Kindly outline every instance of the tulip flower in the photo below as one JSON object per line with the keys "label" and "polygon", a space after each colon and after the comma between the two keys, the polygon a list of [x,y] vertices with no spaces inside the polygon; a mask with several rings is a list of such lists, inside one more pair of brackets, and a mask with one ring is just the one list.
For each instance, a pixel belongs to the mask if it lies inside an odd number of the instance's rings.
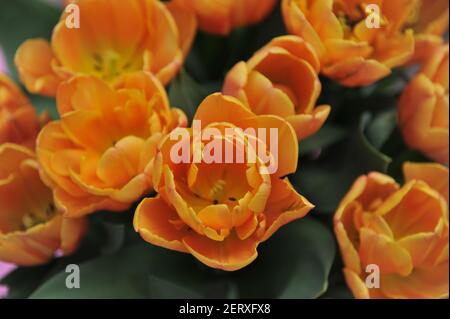
{"label": "tulip flower", "polygon": [[221,35],[227,35],[232,29],[256,24],[262,21],[273,9],[277,1],[275,0],[225,0],[175,0],[186,7],[192,9],[196,14],[199,24],[199,28],[206,32]]}
{"label": "tulip flower", "polygon": [[314,1],[300,0],[283,0],[282,9],[285,23],[289,32],[299,36],[312,45],[316,51],[321,61],[321,72],[326,76],[346,86],[352,87],[369,85],[385,77],[391,73],[391,69],[403,65],[410,60],[414,52],[414,32],[410,25],[412,21],[408,20],[418,12],[418,1],[408,0],[394,1],[382,0],[370,2],[359,0],[348,1],[336,0],[318,0]]}
{"label": "tulip flower", "polygon": [[335,231],[344,263],[344,273],[347,284],[356,298],[448,298],[449,288],[449,271],[448,248],[449,239],[448,210],[448,168],[437,164],[426,164],[406,163],[404,166],[405,184],[401,186],[388,176],[378,173],[372,173],[358,178],[340,204],[334,218]]}
{"label": "tulip flower", "polygon": [[40,128],[40,123],[35,111],[29,100],[11,79],[4,74],[0,74],[0,145],[4,143],[9,142],[23,145],[32,149],[34,149],[35,141]]}
{"label": "tulip flower", "polygon": [[124,211],[135,201],[153,190],[152,180],[154,160],[158,144],[173,128],[186,126],[187,120],[183,112],[177,109],[170,108],[166,92],[156,77],[149,73],[139,72],[124,75],[121,82],[114,87],[96,77],[90,76],[78,76],[61,85],[57,95],[57,106],[61,119],[50,123],[42,129],[37,142],[37,155],[42,168],[44,178],[49,186],[53,188],[56,206],[69,217],[77,217],[103,209],[114,211]]}
{"label": "tulip flower", "polygon": [[315,106],[321,91],[321,85],[317,74],[320,68],[320,63],[314,48],[300,37],[292,36],[281,36],[274,39],[259,51],[248,61],[239,63],[229,71],[226,77],[223,89],[224,94],[236,97],[250,110],[258,115],[271,114],[285,118],[294,128],[299,141],[317,132],[327,119],[330,112],[330,105]]}
{"label": "tulip flower", "polygon": [[406,144],[413,149],[419,150],[432,159],[444,164],[448,164],[449,160],[449,46],[446,44],[441,46],[434,51],[422,68],[418,75],[414,77],[404,90],[400,98],[399,104],[398,121]]}
{"label": "tulip flower", "polygon": [[39,166],[34,154],[31,150],[17,144],[5,143],[0,146],[0,207],[1,211],[0,218],[0,261],[11,263],[22,266],[29,266],[42,264],[48,262],[59,249],[64,255],[71,254],[77,247],[80,240],[84,234],[87,226],[85,219],[65,219],[53,204],[52,191],[41,180],[39,173]]}
{"label": "tulip flower", "polygon": [[[254,115],[237,99],[217,93],[206,98],[199,107],[194,119],[202,124],[202,137],[194,136],[195,128],[187,130],[177,129],[161,143],[154,165],[154,184],[159,195],[155,198],[146,198],[137,207],[134,219],[134,229],[149,243],[170,249],[191,254],[200,261],[210,267],[231,271],[242,269],[258,257],[257,248],[260,243],[266,241],[282,226],[296,219],[303,218],[314,206],[297,192],[285,176],[296,171],[298,155],[298,143],[292,127],[282,118],[271,115]],[[271,173],[267,165],[266,155],[276,160],[277,170]],[[197,159],[194,153],[197,144],[204,154]],[[280,151],[278,155],[271,152],[275,143]],[[183,154],[178,153],[188,150],[187,160],[182,160]],[[268,130],[277,131],[278,135],[267,136]],[[252,130],[260,134],[243,134]],[[210,155],[212,159],[201,159],[206,155]]]}
{"label": "tulip flower", "polygon": [[79,7],[80,27],[69,28],[66,23],[72,19],[70,11],[63,14],[59,22],[54,28],[51,43],[43,39],[31,39],[24,42],[19,48],[15,57],[15,62],[22,81],[30,92],[50,96],[54,96],[60,83],[76,75],[93,75],[111,83],[118,82],[121,75],[142,70],[154,73],[163,84],[167,84],[178,72],[189,49],[196,31],[196,21],[194,15],[175,3],[165,3],[155,0],[99,0],[95,1],[78,0],[70,2]]}

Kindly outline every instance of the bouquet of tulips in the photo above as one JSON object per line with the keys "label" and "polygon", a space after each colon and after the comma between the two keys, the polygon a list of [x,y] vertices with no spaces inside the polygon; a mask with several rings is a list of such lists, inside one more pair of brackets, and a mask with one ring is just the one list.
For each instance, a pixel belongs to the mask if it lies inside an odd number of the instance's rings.
{"label": "bouquet of tulips", "polygon": [[449,298],[449,46],[448,41],[449,5],[447,0],[101,0],[46,1],[42,0],[0,1],[0,45],[5,59],[0,75],[0,278],[1,296],[9,298]]}

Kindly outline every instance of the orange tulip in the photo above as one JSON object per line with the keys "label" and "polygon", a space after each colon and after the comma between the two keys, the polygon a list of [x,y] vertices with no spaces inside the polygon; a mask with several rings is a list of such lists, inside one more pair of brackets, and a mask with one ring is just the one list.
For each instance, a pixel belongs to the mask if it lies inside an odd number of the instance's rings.
{"label": "orange tulip", "polygon": [[438,46],[442,45],[443,41],[442,37],[448,29],[449,21],[449,4],[448,0],[426,0],[424,1],[420,1],[420,15],[417,16],[413,26],[415,33],[415,50],[413,58],[412,57],[413,62],[422,62],[427,59],[428,55]]}
{"label": "orange tulip", "polygon": [[330,112],[330,107],[326,105],[316,107],[316,103],[321,91],[321,86],[317,73],[320,67],[320,63],[313,47],[301,38],[294,36],[282,36],[274,39],[266,46],[259,51],[247,62],[240,62],[231,70],[226,77],[223,89],[224,94],[236,97],[249,109],[257,115],[272,114],[285,118],[295,129],[298,139],[303,139],[317,132],[325,122]]}
{"label": "orange tulip", "polygon": [[232,0],[174,0],[181,3],[181,4],[194,10],[198,19],[200,29],[206,32],[221,35],[227,35],[233,29],[259,23],[270,14],[276,4],[276,0],[238,0],[240,1]]}
{"label": "orange tulip", "polygon": [[77,0],[72,2],[79,6],[80,22],[79,28],[67,28],[66,21],[72,21],[70,12],[65,12],[54,29],[51,44],[42,39],[28,40],[21,45],[16,54],[15,62],[21,78],[30,92],[54,96],[60,83],[77,74],[92,75],[113,83],[123,74],[142,70],[152,72],[165,85],[175,76],[188,52],[196,30],[195,16],[175,3],[165,4],[156,0]]}
{"label": "orange tulip", "polygon": [[449,161],[449,45],[447,44],[440,47],[431,54],[429,59],[418,74],[408,85],[402,93],[399,104],[399,125],[402,131],[405,142],[412,148],[421,151],[431,158],[447,165]]}
{"label": "orange tulip", "polygon": [[14,82],[5,75],[0,73],[0,145],[7,142],[20,144],[34,149],[35,140],[40,128],[39,120],[33,107],[28,99],[15,84]]}
{"label": "orange tulip", "polygon": [[[411,57],[414,51],[414,31],[409,27],[410,19],[418,8],[418,2],[413,0],[402,0],[398,1],[378,0],[369,2],[361,0],[344,1],[340,0],[283,0],[282,9],[285,22],[289,32],[302,37],[316,49],[321,61],[321,73],[346,86],[361,86],[368,85],[390,74],[392,68],[405,64]],[[366,14],[368,4],[379,6],[379,16],[374,13]]]}
{"label": "orange tulip", "polygon": [[[298,194],[285,176],[296,171],[298,155],[298,145],[295,133],[290,125],[280,117],[269,115],[257,116],[248,111],[237,99],[217,93],[206,98],[199,107],[194,118],[202,124],[201,137],[197,135],[195,126],[176,139],[167,137],[161,145],[154,168],[155,185],[159,195],[155,198],[144,199],[137,208],[134,219],[134,229],[149,243],[177,251],[189,253],[208,266],[229,271],[240,269],[251,263],[257,256],[257,248],[260,243],[266,240],[282,226],[307,214],[314,207],[305,198]],[[234,129],[275,129],[279,133],[276,139],[268,139],[263,135],[257,135],[264,153],[276,144],[281,152],[280,156],[275,156],[277,170],[270,172],[265,160],[254,153],[255,149],[250,142],[255,136],[238,134]],[[200,148],[202,155],[214,153],[215,161],[196,161],[194,151],[188,157],[188,161],[176,161],[179,143],[184,150]],[[225,152],[211,151],[209,142],[225,147]],[[205,134],[211,129],[217,132],[208,138]],[[177,137],[180,130],[176,130],[172,133]],[[241,161],[237,160],[240,149]],[[231,155],[229,161],[223,158]]]}
{"label": "orange tulip", "polygon": [[182,111],[170,108],[166,92],[158,80],[150,73],[138,72],[124,75],[114,88],[96,77],[88,76],[80,76],[60,85],[57,96],[57,105],[61,120],[50,123],[42,129],[37,142],[37,154],[43,170],[45,181],[53,188],[56,205],[69,217],[76,217],[103,209],[118,211],[126,210],[134,201],[152,190],[152,178],[154,157],[159,141],[175,127],[187,125],[187,119]]}
{"label": "orange tulip", "polygon": [[448,191],[448,169],[438,164],[416,164],[408,163],[403,167],[407,183],[401,187],[391,178],[379,173],[371,173],[358,179],[341,202],[334,218],[335,231],[344,263],[344,273],[347,284],[356,298],[445,298],[449,295],[448,224]]}
{"label": "orange tulip", "polygon": [[47,188],[40,179],[38,169],[38,164],[32,151],[22,146],[15,144],[6,143],[0,146],[0,261],[12,263],[23,266],[30,266],[44,263],[51,259],[57,250],[61,250],[66,255],[72,253],[77,247],[80,240],[84,234],[87,226],[85,219],[66,219],[54,208],[51,189]]}

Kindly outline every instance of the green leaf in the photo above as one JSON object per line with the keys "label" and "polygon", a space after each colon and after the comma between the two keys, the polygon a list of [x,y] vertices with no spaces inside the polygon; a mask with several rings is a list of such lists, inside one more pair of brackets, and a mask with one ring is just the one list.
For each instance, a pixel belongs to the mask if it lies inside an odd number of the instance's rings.
{"label": "green leaf", "polygon": [[397,124],[397,111],[398,110],[394,109],[383,112],[375,117],[367,127],[366,133],[368,141],[377,149],[381,149],[391,135],[395,129]]}
{"label": "green leaf", "polygon": [[205,297],[192,290],[169,281],[152,275],[150,275],[148,281],[149,279],[149,297],[155,299],[200,299]]}
{"label": "green leaf", "polygon": [[194,80],[183,68],[179,74],[172,82],[169,89],[169,98],[171,106],[180,108],[185,112],[191,122],[197,109],[197,108],[206,96],[215,91],[220,91],[220,84],[216,83],[208,83],[205,85],[201,85]]}
{"label": "green leaf", "polygon": [[300,165],[298,170],[291,179],[297,190],[312,202],[316,207],[316,212],[330,214],[334,213],[338,205],[358,176],[374,171],[386,173],[391,162],[391,158],[382,153],[371,144],[365,135],[367,126],[370,122],[371,117],[367,112],[361,117],[359,125],[348,138],[336,146],[335,152],[325,154],[323,158],[303,163]]}
{"label": "green leaf", "polygon": [[345,138],[348,134],[347,130],[339,126],[331,124],[328,124],[321,128],[317,133],[310,137],[302,141],[299,148],[301,154],[305,154],[328,147],[340,141]]}
{"label": "green leaf", "polygon": [[20,0],[0,0],[0,44],[4,50],[11,74],[17,81],[17,75],[13,62],[15,53],[20,44],[27,39],[39,37],[49,38],[53,28],[59,20],[60,10],[50,5],[40,1]]}
{"label": "green leaf", "polygon": [[365,113],[361,118],[359,129],[358,139],[356,145],[356,150],[355,155],[361,155],[357,157],[359,160],[364,161],[364,165],[373,170],[385,173],[387,173],[388,167],[392,159],[378,150],[375,146],[370,143],[366,136],[366,128],[371,119],[371,114]]}
{"label": "green leaf", "polygon": [[358,175],[353,173],[349,167],[339,165],[338,162],[312,163],[305,163],[301,165],[295,175],[291,179],[297,190],[316,206],[315,212],[331,214],[335,212],[337,206],[347,191],[352,182]]}
{"label": "green leaf", "polygon": [[57,111],[56,105],[56,101],[54,98],[50,98],[36,95],[30,95],[30,99],[32,104],[36,110],[37,114],[39,115],[45,112],[48,112],[51,117],[52,120],[56,120],[59,119],[59,115]]}
{"label": "green leaf", "polygon": [[[80,289],[67,289],[65,282],[68,274],[64,271],[57,274],[37,289],[31,296],[31,298],[41,299],[54,298],[56,299],[63,298],[144,298],[147,294],[147,286],[145,278],[142,277],[142,273],[148,269],[151,258],[150,254],[146,253],[140,254],[139,246],[122,250],[118,253],[99,257],[90,261],[80,264]],[[139,254],[141,258],[136,258]]]}
{"label": "green leaf", "polygon": [[[334,240],[330,232],[318,222],[307,218],[284,227],[265,244],[261,245],[260,256],[252,265],[240,271],[229,273],[209,268],[198,262],[193,256],[171,251],[143,243],[124,248],[113,254],[102,256],[80,264],[81,289],[66,289],[65,281],[68,274],[63,270],[48,280],[33,293],[31,298],[196,298],[259,297],[315,298],[326,290],[328,274],[335,254]],[[302,243],[300,247],[292,243]]]}
{"label": "green leaf", "polygon": [[259,248],[259,256],[255,262],[246,268],[229,276],[237,282],[240,298],[316,298],[326,291],[328,283],[328,277],[335,255],[335,244],[333,236],[328,229],[319,222],[311,218],[307,217],[291,223],[278,230],[276,234]]}
{"label": "green leaf", "polygon": [[204,298],[208,296],[225,297],[228,291],[222,282],[214,282],[214,272],[211,277],[210,269],[199,268],[197,263],[192,256],[171,251],[142,242],[125,248],[113,254],[102,256],[80,264],[80,289],[66,289],[65,281],[68,274],[63,271],[57,274],[42,285],[32,294],[31,298],[43,299],[50,298],[115,298],[167,298],[172,292],[179,296],[200,296]]}

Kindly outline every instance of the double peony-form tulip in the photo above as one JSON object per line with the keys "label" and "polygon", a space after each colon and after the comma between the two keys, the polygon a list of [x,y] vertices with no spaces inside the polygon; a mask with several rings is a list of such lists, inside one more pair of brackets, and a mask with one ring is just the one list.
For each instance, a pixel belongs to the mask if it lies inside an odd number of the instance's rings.
{"label": "double peony-form tulip", "polygon": [[39,120],[33,107],[28,99],[10,78],[5,75],[0,73],[0,145],[7,142],[23,145],[30,148],[34,148],[36,138],[40,128]]}
{"label": "double peony-form tulip", "polygon": [[155,0],[77,0],[71,1],[79,7],[80,23],[79,28],[69,28],[65,21],[71,21],[73,12],[65,12],[53,31],[51,43],[43,39],[32,39],[23,43],[16,52],[15,62],[22,81],[30,92],[51,96],[55,96],[58,85],[63,81],[80,74],[97,76],[111,83],[117,82],[122,74],[143,70],[154,73],[162,83],[166,84],[174,77],[181,66],[191,44],[196,31],[196,22],[194,14],[174,2],[166,3]]}
{"label": "double peony-form tulip", "polygon": [[449,45],[447,44],[439,47],[432,52],[419,73],[408,85],[402,93],[399,104],[399,123],[405,142],[412,148],[422,152],[431,158],[444,164],[448,164],[449,160]]}
{"label": "double peony-form tulip", "polygon": [[[448,22],[448,11],[441,11],[444,4],[439,1],[432,0],[428,1],[404,0],[395,1],[381,0],[369,2],[361,0],[344,1],[340,0],[283,0],[282,9],[285,22],[289,32],[302,37],[314,47],[321,59],[321,70],[324,75],[346,86],[361,86],[368,85],[390,74],[392,68],[403,65],[411,59],[414,52],[415,44],[414,33],[433,34],[445,32],[445,26]],[[379,15],[374,11],[370,11],[369,5],[376,5],[379,9]],[[379,17],[379,26],[372,24]]]}
{"label": "double peony-form tulip", "polygon": [[313,47],[299,36],[281,36],[274,39],[257,53],[248,61],[239,63],[227,73],[223,89],[224,94],[236,97],[250,110],[256,114],[273,114],[284,118],[294,127],[298,139],[303,139],[317,132],[325,122],[330,112],[329,105],[315,106],[321,91],[321,84],[318,78],[320,63]]}
{"label": "double peony-form tulip", "polygon": [[182,5],[195,11],[198,21],[200,29],[206,32],[221,35],[227,35],[234,28],[242,27],[259,23],[273,10],[277,0],[227,0],[174,0]]}
{"label": "double peony-form tulip", "polygon": [[[293,129],[286,121],[279,117],[271,115],[254,115],[238,99],[217,93],[206,98],[199,107],[194,119],[201,122],[202,130],[201,139],[190,128],[184,137],[176,138],[166,137],[156,157],[154,168],[155,187],[159,194],[156,198],[145,198],[137,208],[134,219],[134,229],[147,241],[155,245],[182,252],[190,253],[203,263],[211,267],[231,271],[240,269],[251,263],[257,256],[257,248],[260,243],[266,240],[283,225],[306,215],[314,207],[305,198],[298,194],[285,176],[296,171],[298,155],[298,143]],[[231,133],[228,129],[253,129],[275,129],[279,132],[276,141],[260,134],[256,136],[266,153],[274,143],[278,143],[277,170],[270,174],[265,160],[256,154],[251,135],[243,135],[235,132]],[[189,151],[197,147],[204,153],[210,153],[209,145],[213,141],[221,145],[225,151],[213,155],[222,159],[210,162],[193,160],[194,152],[189,153],[188,161],[174,160],[174,154],[178,154],[177,146],[180,142]],[[237,158],[230,162],[225,159],[229,154],[238,154],[239,150],[245,152],[241,162]],[[216,135],[207,137],[203,134],[210,129],[216,129]],[[177,129],[173,134],[178,137]]]}
{"label": "double peony-form tulip", "polygon": [[[449,251],[448,198],[448,168],[438,164],[426,164],[406,163],[404,167],[405,185],[399,186],[391,177],[378,173],[371,173],[358,179],[341,202],[334,218],[336,234],[344,263],[344,274],[348,285],[356,298],[448,298],[449,288],[449,264],[448,255]],[[371,286],[378,281],[373,276],[379,276],[379,286]],[[375,272],[373,266],[378,266],[379,272]]]}
{"label": "double peony-form tulip", "polygon": [[51,259],[58,250],[66,255],[72,253],[77,247],[80,240],[86,231],[86,219],[65,219],[53,204],[52,192],[40,179],[37,161],[32,151],[23,146],[10,143],[3,143],[0,147],[0,261],[12,263],[23,266],[30,266],[44,263]]}
{"label": "double peony-form tulip", "polygon": [[448,29],[449,21],[449,2],[446,0],[425,0],[418,3],[419,7],[418,11],[420,14],[416,17],[416,21],[412,26],[415,33],[415,50],[413,58],[412,57],[413,62],[421,62],[425,60],[431,51],[443,43],[443,36]]}
{"label": "double peony-form tulip", "polygon": [[182,111],[170,108],[166,92],[154,75],[144,72],[125,74],[114,87],[94,76],[78,76],[60,85],[57,96],[57,106],[61,119],[45,126],[38,137],[37,146],[37,153],[45,181],[53,188],[55,203],[68,217],[76,217],[100,210],[123,211],[142,196],[153,189],[152,180],[154,160],[158,144],[170,131],[179,126],[184,127],[187,123],[186,117]]}

